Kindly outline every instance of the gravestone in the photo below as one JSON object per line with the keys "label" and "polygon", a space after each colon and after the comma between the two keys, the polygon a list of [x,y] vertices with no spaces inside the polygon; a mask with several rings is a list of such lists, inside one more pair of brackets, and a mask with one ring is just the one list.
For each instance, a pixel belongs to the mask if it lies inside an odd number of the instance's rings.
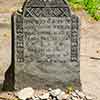
{"label": "gravestone", "polygon": [[23,3],[22,11],[18,11],[12,15],[12,60],[11,65],[5,74],[5,79],[3,87],[4,90],[8,90],[24,88],[24,87],[31,86],[34,88],[50,88],[48,87],[54,88],[58,87],[61,88],[65,88],[68,84],[72,84],[76,87],[80,87],[80,63],[79,54],[80,54],[79,50],[80,46],[79,37],[79,19],[76,15],[72,14],[70,9],[67,3],[63,0],[26,0],[24,4]]}

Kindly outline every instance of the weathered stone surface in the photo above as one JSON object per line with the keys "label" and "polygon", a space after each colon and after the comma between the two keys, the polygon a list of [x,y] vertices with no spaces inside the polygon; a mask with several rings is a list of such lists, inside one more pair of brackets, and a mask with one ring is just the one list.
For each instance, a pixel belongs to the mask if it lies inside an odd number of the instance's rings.
{"label": "weathered stone surface", "polygon": [[[31,86],[35,88],[39,88],[44,87],[46,88],[51,87],[58,87],[62,88],[66,87],[67,83],[72,83],[76,86],[74,87],[80,86],[80,70],[79,49],[79,43],[80,45],[79,38],[79,19],[76,15],[72,15],[68,5],[64,0],[52,0],[48,1],[42,0],[30,0],[28,1],[26,0],[21,13],[19,10],[16,14],[15,13],[12,20],[14,25],[13,29],[12,44],[12,63],[11,68],[6,75],[4,83],[4,89],[8,87],[12,80],[13,82],[13,86],[11,88],[15,87],[17,89],[22,88],[27,86]],[[14,75],[10,74],[13,72],[13,69],[15,73],[14,78],[10,76]],[[9,72],[11,81],[9,82],[5,80],[9,80]]]}
{"label": "weathered stone surface", "polygon": [[59,89],[55,89],[55,90],[50,91],[50,95],[54,97],[55,97],[61,94],[63,92]]}
{"label": "weathered stone surface", "polygon": [[45,93],[44,95],[38,97],[42,100],[46,100],[49,99],[49,93]]}

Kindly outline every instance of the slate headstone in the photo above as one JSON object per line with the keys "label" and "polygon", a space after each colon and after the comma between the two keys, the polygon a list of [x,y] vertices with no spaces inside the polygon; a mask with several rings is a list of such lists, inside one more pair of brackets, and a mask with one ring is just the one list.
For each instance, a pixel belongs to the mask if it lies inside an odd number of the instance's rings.
{"label": "slate headstone", "polygon": [[76,15],[72,14],[70,9],[67,3],[63,0],[26,0],[24,4],[23,3],[22,12],[18,11],[12,15],[12,61],[11,65],[5,74],[5,79],[3,87],[4,90],[10,90],[23,88],[28,86],[32,86],[34,88],[49,88],[49,87],[53,88],[57,88],[57,87],[61,88],[65,88],[68,84],[72,84],[76,87],[80,87],[80,58],[79,60],[80,55],[79,26],[80,24],[79,19]]}

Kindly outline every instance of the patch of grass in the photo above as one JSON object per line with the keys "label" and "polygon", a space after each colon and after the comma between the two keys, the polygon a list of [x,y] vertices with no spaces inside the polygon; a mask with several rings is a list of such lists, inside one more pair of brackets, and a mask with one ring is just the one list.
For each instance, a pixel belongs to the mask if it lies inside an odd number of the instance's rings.
{"label": "patch of grass", "polygon": [[84,9],[96,20],[100,20],[100,0],[68,0],[72,8],[76,10]]}
{"label": "patch of grass", "polygon": [[74,84],[69,83],[68,85],[67,83],[66,92],[66,93],[71,94],[74,90],[75,89],[73,85]]}

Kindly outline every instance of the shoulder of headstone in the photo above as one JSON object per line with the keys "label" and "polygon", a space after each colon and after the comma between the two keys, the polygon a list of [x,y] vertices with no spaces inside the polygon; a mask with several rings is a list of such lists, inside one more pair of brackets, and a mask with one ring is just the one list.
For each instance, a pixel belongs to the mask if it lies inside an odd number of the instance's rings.
{"label": "shoulder of headstone", "polygon": [[75,21],[79,24],[77,25],[81,25],[80,18],[77,14],[76,16],[72,11],[71,18],[72,19],[70,20]]}
{"label": "shoulder of headstone", "polygon": [[21,13],[17,10],[17,11],[12,13],[12,17],[17,16],[21,16],[22,18],[23,14]]}

